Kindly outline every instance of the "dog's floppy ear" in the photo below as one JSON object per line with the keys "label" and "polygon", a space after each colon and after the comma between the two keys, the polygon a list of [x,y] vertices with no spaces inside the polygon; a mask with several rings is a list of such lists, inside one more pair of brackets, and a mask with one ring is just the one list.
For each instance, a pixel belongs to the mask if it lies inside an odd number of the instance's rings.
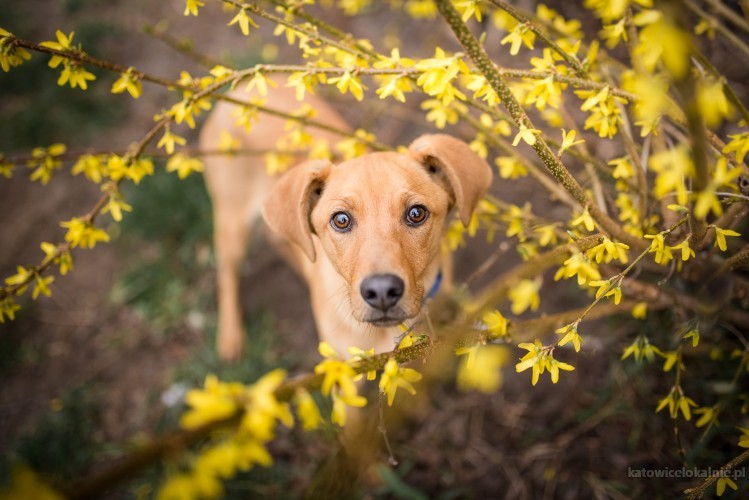
{"label": "dog's floppy ear", "polygon": [[435,174],[444,174],[454,195],[461,221],[467,226],[470,221],[472,213],[481,197],[491,184],[492,178],[492,169],[486,162],[470,149],[466,143],[449,135],[441,134],[434,134],[420,136],[409,146],[410,155]]}
{"label": "dog's floppy ear", "polygon": [[310,260],[314,262],[316,257],[312,236],[312,230],[309,218],[314,203],[320,195],[324,181],[328,175],[331,164],[328,160],[312,160],[294,167],[283,175],[271,190],[263,206],[263,217],[270,228],[287,239],[299,245]]}

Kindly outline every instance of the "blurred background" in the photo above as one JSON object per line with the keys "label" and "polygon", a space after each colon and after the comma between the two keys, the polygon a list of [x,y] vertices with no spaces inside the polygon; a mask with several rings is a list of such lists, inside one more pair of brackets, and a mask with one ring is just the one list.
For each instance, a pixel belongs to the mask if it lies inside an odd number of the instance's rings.
{"label": "blurred background", "polygon": [[[272,368],[284,367],[294,374],[310,371],[318,361],[314,326],[304,285],[263,240],[254,241],[242,271],[248,350],[241,364],[225,365],[218,360],[213,346],[216,318],[211,210],[201,176],[193,174],[183,181],[163,171],[164,160],[155,156],[157,174],[124,191],[133,209],[118,225],[105,215],[98,220],[113,238],[110,243],[74,253],[74,271],[54,281],[51,298],[23,302],[16,321],[0,324],[0,485],[7,479],[9,465],[19,459],[56,481],[65,484],[150,438],[176,427],[185,391],[213,372],[223,380],[253,381]],[[624,498],[671,495],[694,484],[694,480],[631,478],[627,468],[682,467],[682,441],[699,444],[685,451],[701,467],[717,467],[735,455],[734,429],[716,429],[703,442],[691,427],[677,437],[668,415],[654,413],[658,401],[670,389],[673,379],[656,364],[619,363],[620,354],[636,333],[632,323],[612,319],[589,324],[586,348],[576,360],[576,369],[553,386],[547,378],[531,391],[529,374],[506,369],[503,388],[496,394],[463,393],[454,388],[454,366],[444,366],[445,377],[407,403],[414,410],[387,430],[398,465],[388,467],[385,454],[355,495],[367,498]],[[208,2],[197,17],[183,17],[184,1],[110,0],[5,0],[0,17],[0,26],[27,41],[53,40],[57,29],[74,36],[88,54],[176,81],[182,69],[197,77],[208,71],[196,58],[241,67],[261,62],[303,63],[298,51],[274,35],[267,21],[249,37],[244,37],[218,2]],[[57,72],[47,67],[48,57],[35,53],[30,61],[0,76],[0,151],[10,156],[55,143],[66,143],[69,152],[123,152],[153,125],[153,116],[177,100],[164,88],[145,82],[141,99],[109,93],[117,75],[91,68],[97,79],[86,92],[56,85]],[[0,276],[14,274],[16,265],[36,264],[43,256],[39,243],[60,241],[65,234],[58,222],[88,212],[100,195],[98,187],[64,169],[46,186],[30,182],[20,166],[12,179],[0,179]],[[329,479],[331,461],[339,447],[334,428],[319,432],[284,431],[271,447],[275,462],[270,469],[255,469],[227,483],[227,498],[297,497]],[[398,46],[403,56],[432,57],[435,45],[457,51],[453,35],[440,23],[414,21],[376,2],[363,16],[348,17],[338,9],[325,9],[326,21],[371,42],[384,53]],[[360,103],[334,92],[326,96],[355,128],[370,130],[385,144],[399,146],[430,130],[415,96],[402,105],[373,98]],[[494,254],[501,257],[470,285],[477,288],[521,260],[502,237],[490,244],[477,237],[457,252],[458,283]],[[527,200],[548,219],[567,220],[567,209],[526,182],[496,180],[491,193],[517,205]],[[542,310],[549,313],[589,303],[571,282],[545,287]],[[746,97],[746,71],[716,39],[710,59]],[[112,493],[112,498],[148,497],[164,472],[161,464]],[[591,38],[601,27],[578,2],[547,2],[567,18],[580,19]],[[500,63],[520,65],[498,43],[504,35],[494,30],[487,41]],[[611,157],[609,142],[586,135],[592,154]],[[655,317],[637,327],[657,337],[666,327]],[[470,141],[473,134],[469,128],[454,127],[447,131]],[[179,129],[194,147],[197,130]],[[732,374],[711,373],[715,380],[730,379]],[[533,11],[537,2],[523,1],[519,5]]]}

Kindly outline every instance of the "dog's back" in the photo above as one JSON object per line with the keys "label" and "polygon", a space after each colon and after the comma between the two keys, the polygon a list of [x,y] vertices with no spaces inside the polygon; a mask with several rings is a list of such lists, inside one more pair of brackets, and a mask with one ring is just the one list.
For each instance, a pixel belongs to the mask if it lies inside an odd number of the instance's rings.
{"label": "dog's back", "polygon": [[[213,204],[214,224],[214,241],[218,270],[219,317],[217,342],[219,354],[223,359],[236,360],[242,352],[243,331],[239,293],[238,269],[244,256],[252,225],[260,216],[264,200],[276,181],[276,176],[267,175],[262,152],[278,151],[278,141],[288,133],[287,126],[288,119],[267,113],[260,113],[259,123],[254,123],[249,132],[243,125],[236,124],[241,107],[221,100],[213,109],[202,128],[200,136],[200,147],[202,151],[218,153],[221,148],[222,138],[228,134],[240,150],[258,151],[258,154],[210,154],[205,157],[205,180]],[[231,92],[230,96],[248,104],[252,99],[262,99],[266,107],[288,114],[298,112],[305,103],[315,110],[313,120],[341,130],[348,130],[349,126],[331,106],[316,96],[307,93],[303,103],[296,100],[294,89],[288,88],[279,80],[277,87],[269,86],[267,96],[237,91]],[[304,130],[317,141],[326,141],[332,149],[340,135],[310,126]],[[302,153],[297,161],[305,159]]]}

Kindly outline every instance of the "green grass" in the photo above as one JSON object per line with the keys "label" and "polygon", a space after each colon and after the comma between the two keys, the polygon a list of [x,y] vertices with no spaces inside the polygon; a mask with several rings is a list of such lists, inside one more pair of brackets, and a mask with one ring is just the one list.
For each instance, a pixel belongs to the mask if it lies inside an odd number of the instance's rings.
{"label": "green grass", "polygon": [[50,409],[45,412],[32,430],[27,431],[15,438],[10,448],[11,452],[9,456],[4,457],[5,463],[0,465],[0,478],[6,479],[9,465],[18,462],[25,464],[55,483],[68,482],[79,477],[93,461],[99,445],[94,438],[94,431],[98,428],[99,404],[93,397],[89,385],[70,390],[61,400],[61,406],[57,409]]}
{"label": "green grass", "polygon": [[124,192],[134,211],[124,217],[121,227],[121,244],[124,248],[124,271],[118,276],[112,295],[115,303],[132,307],[152,323],[154,330],[168,333],[181,325],[190,313],[206,310],[213,296],[212,289],[198,285],[212,266],[209,256],[212,231],[211,208],[201,175],[193,175],[184,180],[179,180],[176,175],[167,173],[159,166],[155,175],[144,179],[139,186],[129,186]]}
{"label": "green grass", "polygon": [[[117,125],[125,115],[125,100],[110,93],[112,78],[107,72],[93,68],[88,68],[97,78],[86,91],[56,85],[60,70],[48,67],[49,56],[33,52],[32,59],[6,73],[0,73],[0,109],[3,113],[3,118],[0,122],[0,152],[23,152],[33,147],[44,146],[57,142],[82,146],[91,142],[105,130]],[[81,43],[85,51],[94,56],[98,56],[97,47],[108,40],[118,36],[119,31],[116,26],[96,21],[82,21],[69,28],[75,31],[75,44]],[[12,6],[2,7],[10,10],[5,17],[12,20],[11,24],[2,26],[20,37],[24,37],[24,32],[31,31],[22,8]]]}

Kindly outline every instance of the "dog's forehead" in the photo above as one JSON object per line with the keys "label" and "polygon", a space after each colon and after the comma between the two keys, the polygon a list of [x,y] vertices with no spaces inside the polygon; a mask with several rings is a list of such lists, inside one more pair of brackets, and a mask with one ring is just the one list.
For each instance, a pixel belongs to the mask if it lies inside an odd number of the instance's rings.
{"label": "dog's forehead", "polygon": [[403,154],[392,152],[377,152],[346,161],[333,167],[326,182],[326,189],[334,190],[357,191],[361,189],[385,189],[410,190],[425,184],[429,177],[424,167],[411,157]]}

